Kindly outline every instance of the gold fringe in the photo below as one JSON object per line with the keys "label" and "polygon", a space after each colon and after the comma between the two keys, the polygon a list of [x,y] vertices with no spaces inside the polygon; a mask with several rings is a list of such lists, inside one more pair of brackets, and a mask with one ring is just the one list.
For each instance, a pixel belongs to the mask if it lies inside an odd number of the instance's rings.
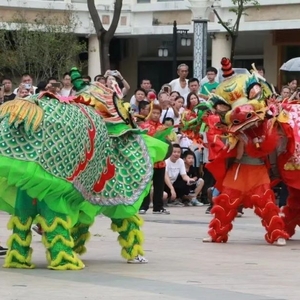
{"label": "gold fringe", "polygon": [[37,105],[37,104],[26,99],[16,98],[15,100],[9,101],[1,105],[0,110],[0,118],[7,116],[9,117],[8,121],[10,125],[14,124],[17,126],[24,122],[25,130],[29,130],[32,127],[33,132],[34,130],[35,132],[40,125],[42,121],[44,116],[44,112],[42,108]]}
{"label": "gold fringe", "polygon": [[67,230],[70,230],[71,226],[71,220],[68,216],[66,221],[59,217],[56,217],[53,222],[50,226],[46,223],[45,219],[39,215],[36,219],[37,219],[37,223],[41,224],[42,228],[44,232],[52,232],[56,229],[58,225],[60,225]]}
{"label": "gold fringe", "polygon": [[15,227],[14,226],[18,229],[22,231],[26,231],[29,230],[33,221],[31,217],[29,217],[25,224],[23,224],[20,222],[20,218],[16,216],[11,216],[11,217],[8,223],[7,227],[10,231],[11,230]]}
{"label": "gold fringe", "polygon": [[122,248],[121,255],[124,258],[128,260],[130,259],[134,259],[137,255],[142,255],[143,257],[144,253],[144,252],[141,246],[139,245],[134,245],[133,249],[132,249],[131,253],[128,253],[125,248]]}
{"label": "gold fringe", "polygon": [[74,246],[74,242],[72,237],[71,236],[71,240],[67,240],[66,238],[61,235],[56,235],[54,239],[49,243],[45,234],[43,234],[42,239],[42,241],[46,248],[52,248],[56,243],[60,241],[62,244],[68,247],[73,248]]}
{"label": "gold fringe", "polygon": [[18,234],[14,233],[10,236],[7,242],[7,245],[10,249],[11,247],[13,242],[15,241],[20,245],[23,247],[29,247],[31,243],[32,239],[32,235],[30,231],[26,238],[26,240],[22,240],[20,236]]}
{"label": "gold fringe", "polygon": [[6,262],[3,266],[3,268],[10,268],[25,269],[34,269],[35,267],[35,265],[33,264],[28,265],[15,262],[12,262],[8,264]]}
{"label": "gold fringe", "polygon": [[113,232],[121,232],[126,231],[127,227],[128,227],[128,223],[127,219],[124,219],[121,227],[119,227],[115,224],[113,223],[111,224],[111,228]]}
{"label": "gold fringe", "polygon": [[111,226],[112,231],[117,232],[121,232],[126,231],[127,227],[128,227],[129,223],[133,222],[134,223],[138,226],[140,227],[144,224],[144,220],[140,217],[136,215],[135,216],[125,219],[123,219],[123,224],[119,228],[116,224],[112,223]]}
{"label": "gold fringe", "polygon": [[[51,257],[51,255],[48,249],[47,254],[47,258],[50,263],[50,266],[47,268],[54,269],[58,269],[63,270],[70,269],[70,266],[71,264],[73,267],[71,269],[75,270],[83,269],[84,267],[84,265],[82,261],[78,258],[74,252],[72,252],[74,256],[74,257],[64,251],[60,251],[56,258],[53,260]],[[60,265],[63,259],[64,260],[71,262],[63,265]]]}
{"label": "gold fringe", "polygon": [[82,263],[81,265],[77,266],[70,263],[67,264],[54,267],[55,266],[48,266],[48,269],[55,270],[81,270],[85,268],[85,265]]}
{"label": "gold fringe", "polygon": [[85,242],[85,243],[89,241],[91,237],[91,236],[90,232],[86,232],[88,233],[82,234],[75,242],[74,240],[75,246],[75,248],[77,243],[78,245],[80,241],[81,244],[81,242]]}
{"label": "gold fringe", "polygon": [[81,245],[81,246],[73,248],[73,250],[76,254],[81,255],[82,255],[87,252],[87,250],[85,246],[83,245]]}
{"label": "gold fringe", "polygon": [[139,230],[132,230],[128,235],[127,240],[120,236],[118,238],[119,244],[123,247],[128,248],[132,246],[134,242],[135,238],[136,237],[139,244],[143,244],[144,240],[144,237],[143,233]]}
{"label": "gold fringe", "polygon": [[[6,256],[5,261],[4,267],[7,268],[23,268],[30,269],[35,267],[31,262],[32,252],[32,248],[30,248],[28,253],[27,257],[25,257],[22,255],[16,250],[9,250]],[[15,258],[17,260],[19,261],[17,262],[15,262],[11,261]]]}

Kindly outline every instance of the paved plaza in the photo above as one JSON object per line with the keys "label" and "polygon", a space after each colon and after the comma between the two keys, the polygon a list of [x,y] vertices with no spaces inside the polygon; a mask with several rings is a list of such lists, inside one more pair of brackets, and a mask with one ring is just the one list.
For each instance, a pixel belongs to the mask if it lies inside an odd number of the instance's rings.
{"label": "paved plaza", "polygon": [[[145,218],[144,228],[146,239],[145,245],[146,257],[151,261],[146,265],[128,265],[120,258],[120,247],[116,241],[117,235],[110,230],[110,220],[99,216],[91,230],[92,238],[88,245],[88,251],[83,257],[86,268],[81,271],[53,271],[46,269],[45,251],[41,242],[41,237],[34,233],[33,240],[33,261],[38,267],[33,270],[0,269],[0,300],[50,300],[83,299],[96,300],[102,299],[113,300],[117,299],[146,300],[178,300],[182,299],[217,300],[300,300],[300,230],[293,240],[289,241],[286,247],[279,247],[267,245],[264,240],[264,231],[258,218],[253,215],[252,211],[247,210],[244,217],[236,220],[229,242],[225,244],[203,244],[201,238],[206,236],[207,226],[212,216],[204,214],[206,207],[188,207],[186,208],[170,208],[172,215],[153,215],[149,211]],[[9,235],[6,225],[8,218],[6,214],[0,212],[0,241],[5,242]]]}

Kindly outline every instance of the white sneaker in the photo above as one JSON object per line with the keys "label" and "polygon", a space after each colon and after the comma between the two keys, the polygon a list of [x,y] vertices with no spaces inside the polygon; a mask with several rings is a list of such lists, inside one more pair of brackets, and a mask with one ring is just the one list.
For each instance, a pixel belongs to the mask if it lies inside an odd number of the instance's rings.
{"label": "white sneaker", "polygon": [[280,246],[285,246],[286,244],[286,240],[283,238],[279,238],[275,243],[275,245]]}
{"label": "white sneaker", "polygon": [[169,211],[164,208],[159,211],[153,211],[153,214],[162,214],[169,215],[170,213],[170,211]]}
{"label": "white sneaker", "polygon": [[210,237],[203,238],[203,240],[202,241],[206,243],[212,243],[213,242],[212,237],[208,236]]}
{"label": "white sneaker", "polygon": [[140,211],[139,209],[139,214],[146,214],[146,210],[141,209]]}
{"label": "white sneaker", "polygon": [[203,206],[204,204],[199,201],[195,198],[191,200],[191,204],[194,206]]}
{"label": "white sneaker", "polygon": [[127,263],[134,264],[144,264],[148,263],[148,260],[144,257],[140,255],[137,256],[133,259],[128,260]]}

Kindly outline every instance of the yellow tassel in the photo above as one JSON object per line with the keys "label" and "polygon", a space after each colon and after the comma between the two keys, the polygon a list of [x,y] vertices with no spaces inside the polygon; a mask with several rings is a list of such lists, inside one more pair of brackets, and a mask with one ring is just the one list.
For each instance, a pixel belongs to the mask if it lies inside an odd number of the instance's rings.
{"label": "yellow tassel", "polygon": [[144,220],[140,217],[137,215],[134,216],[130,218],[129,219],[130,223],[131,221],[134,222],[137,226],[142,227],[144,223]]}
{"label": "yellow tassel", "polygon": [[80,255],[82,255],[87,252],[87,250],[85,246],[82,245],[73,249],[74,252]]}
{"label": "yellow tassel", "polygon": [[30,216],[24,225],[20,222],[20,218],[16,216],[12,216],[9,221],[7,227],[10,231],[11,230],[15,227],[14,226],[18,229],[22,231],[26,231],[30,229],[32,223],[32,219]]}
{"label": "yellow tassel", "polygon": [[113,232],[121,232],[126,231],[126,230],[128,226],[128,222],[125,218],[123,221],[123,223],[121,227],[119,227],[115,224],[113,223],[111,224],[111,228]]}
{"label": "yellow tassel", "polygon": [[51,260],[51,255],[47,256],[48,260],[50,257],[50,264],[49,268],[55,268],[62,267],[62,269],[65,269],[65,265],[66,267],[68,264],[61,266],[59,266],[63,259],[64,260],[69,261],[70,263],[74,265],[75,269],[78,265],[78,267],[81,267],[81,270],[84,266],[84,265],[80,259],[78,258],[74,252],[72,252],[74,256],[74,257],[64,251],[61,251],[54,260],[52,258]]}
{"label": "yellow tassel", "polygon": [[127,240],[126,240],[120,236],[118,238],[119,244],[123,247],[128,248],[132,246],[134,242],[135,238],[136,237],[139,244],[142,244],[144,242],[144,238],[143,233],[139,230],[132,230],[128,235]]}
{"label": "yellow tassel", "polygon": [[62,244],[68,247],[73,248],[74,246],[74,242],[72,237],[71,240],[67,240],[66,238],[61,235],[56,235],[54,239],[49,244],[46,237],[43,233],[42,240],[43,243],[47,249],[53,247],[56,243],[60,241]]}
{"label": "yellow tassel", "polygon": [[71,227],[71,220],[68,216],[66,221],[58,217],[55,218],[53,222],[50,226],[48,225],[47,224],[44,218],[39,215],[37,218],[36,217],[38,223],[41,224],[43,231],[47,232],[51,232],[55,230],[58,226],[59,225],[60,225],[67,230],[69,230]]}
{"label": "yellow tassel", "polygon": [[[4,267],[7,268],[11,268],[9,267],[16,268],[32,268],[36,267],[32,264],[31,265],[32,249],[31,247],[28,252],[27,258],[22,255],[16,250],[12,250],[8,251],[7,255],[6,255]],[[18,259],[18,262],[13,262],[14,257],[17,261]]]}
{"label": "yellow tassel", "polygon": [[42,108],[37,105],[37,104],[26,99],[18,98],[7,102],[1,105],[0,110],[0,118],[7,116],[9,117],[8,121],[11,126],[13,124],[18,125],[24,122],[25,127],[28,130],[31,126],[35,132],[40,125],[42,121],[44,116],[44,112]]}
{"label": "yellow tassel", "polygon": [[35,267],[35,265],[33,264],[28,265],[24,264],[22,264],[15,262],[10,262],[9,264],[5,263],[3,266],[3,268],[10,268],[25,269],[34,269]]}
{"label": "yellow tassel", "polygon": [[31,232],[27,235],[26,240],[22,240],[20,236],[19,235],[15,233],[11,235],[7,242],[7,245],[10,249],[11,247],[13,242],[15,241],[20,245],[24,247],[26,247],[30,246],[32,240],[32,236]]}
{"label": "yellow tassel", "polygon": [[56,266],[57,267],[52,266],[48,266],[48,269],[55,270],[80,270],[85,268],[85,266],[82,262],[81,264],[77,266],[72,264],[68,264]]}
{"label": "yellow tassel", "polygon": [[118,227],[116,224],[112,223],[111,226],[112,231],[117,232],[122,232],[127,230],[129,223],[134,223],[138,226],[141,227],[143,225],[144,221],[142,218],[136,215],[134,216],[123,220],[123,223],[121,227]]}
{"label": "yellow tassel", "polygon": [[121,255],[124,258],[128,260],[131,259],[135,258],[138,255],[142,255],[143,257],[144,253],[144,252],[141,246],[139,245],[135,245],[132,250],[130,254],[127,252],[125,248],[122,248]]}
{"label": "yellow tassel", "polygon": [[88,232],[89,233],[82,234],[76,241],[75,246],[76,248],[76,244],[78,244],[82,242],[88,242],[90,240],[91,236],[92,235]]}

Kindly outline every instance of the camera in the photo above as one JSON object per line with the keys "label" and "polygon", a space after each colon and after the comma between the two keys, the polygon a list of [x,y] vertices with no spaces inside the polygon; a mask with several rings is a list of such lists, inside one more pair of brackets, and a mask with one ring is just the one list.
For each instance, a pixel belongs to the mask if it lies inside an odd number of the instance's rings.
{"label": "camera", "polygon": [[32,85],[30,84],[24,84],[25,89],[29,89],[27,90],[31,89]]}
{"label": "camera", "polygon": [[61,84],[59,83],[61,82],[57,82],[55,83],[51,83],[52,87],[54,87],[59,88]]}
{"label": "camera", "polygon": [[115,70],[114,70],[110,72],[110,75],[113,76],[117,76],[118,74],[119,73]]}

